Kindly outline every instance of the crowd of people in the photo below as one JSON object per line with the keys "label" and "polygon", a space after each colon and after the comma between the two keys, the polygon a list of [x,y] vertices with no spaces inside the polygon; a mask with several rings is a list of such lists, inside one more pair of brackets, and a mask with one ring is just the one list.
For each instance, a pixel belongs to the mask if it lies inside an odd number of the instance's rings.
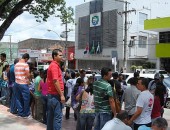
{"label": "crowd of people", "polygon": [[134,73],[134,77],[129,80],[130,86],[125,82],[123,75],[116,72],[113,73],[111,69],[107,67],[103,67],[101,70],[101,79],[97,80],[94,74],[87,78],[85,75],[86,71],[82,69],[77,73],[70,71],[64,72],[63,66],[60,65],[63,61],[63,55],[61,49],[54,49],[52,52],[52,56],[53,60],[50,64],[48,70],[41,70],[33,74],[28,63],[29,58],[29,54],[24,54],[21,59],[15,59],[14,64],[10,66],[6,60],[6,54],[2,53],[1,55],[0,74],[1,77],[0,82],[0,102],[5,100],[9,106],[10,112],[22,118],[30,118],[32,117],[47,125],[47,130],[62,130],[62,122],[63,116],[62,109],[66,106],[65,117],[66,120],[70,120],[70,109],[74,109],[74,118],[77,122],[76,126],[76,130],[133,130],[147,130],[151,129],[158,130],[166,130],[168,126],[167,121],[163,118],[164,106],[167,95],[167,90],[163,83],[163,76],[159,74],[155,74],[154,80],[150,81],[146,78],[140,78],[140,73],[136,72]]}

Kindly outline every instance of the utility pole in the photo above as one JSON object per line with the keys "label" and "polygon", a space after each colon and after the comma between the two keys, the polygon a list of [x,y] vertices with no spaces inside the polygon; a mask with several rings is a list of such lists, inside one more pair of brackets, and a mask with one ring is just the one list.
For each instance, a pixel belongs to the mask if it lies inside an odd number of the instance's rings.
{"label": "utility pole", "polygon": [[128,28],[127,24],[128,24],[127,20],[128,16],[127,18],[128,14],[128,13],[135,12],[137,11],[134,9],[130,10],[126,9],[128,8],[128,4],[131,4],[127,1],[116,0],[116,1],[121,2],[123,2],[125,5],[125,11],[124,11],[119,14],[124,14],[125,19],[124,24],[124,40],[123,38],[124,44],[124,52],[123,67],[125,72],[127,68],[127,34]]}

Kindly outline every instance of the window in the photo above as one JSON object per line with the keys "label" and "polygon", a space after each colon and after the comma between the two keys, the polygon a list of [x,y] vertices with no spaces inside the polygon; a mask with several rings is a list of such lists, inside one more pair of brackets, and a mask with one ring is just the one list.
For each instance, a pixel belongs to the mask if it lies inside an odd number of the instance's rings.
{"label": "window", "polygon": [[170,43],[170,31],[166,32],[160,32],[159,35],[159,42],[162,43]]}
{"label": "window", "polygon": [[139,40],[138,47],[141,48],[146,48],[147,41],[147,37],[143,36],[139,36]]}
{"label": "window", "polygon": [[139,12],[139,23],[140,25],[144,25],[144,20],[148,19],[147,18],[147,14]]}

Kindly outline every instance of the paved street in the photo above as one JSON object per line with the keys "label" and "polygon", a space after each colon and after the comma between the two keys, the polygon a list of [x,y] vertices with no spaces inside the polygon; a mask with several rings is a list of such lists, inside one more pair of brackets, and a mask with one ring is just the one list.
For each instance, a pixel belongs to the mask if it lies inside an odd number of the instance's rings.
{"label": "paved street", "polygon": [[[10,114],[10,112],[8,112],[8,108],[2,105],[0,105],[0,130],[46,130],[46,125],[43,124],[33,119],[26,119],[20,118],[14,115]],[[73,112],[72,110],[71,112],[71,116],[69,120],[65,120],[65,118],[63,118],[63,125],[62,130],[75,130],[76,121],[74,121]],[[169,126],[168,130],[170,130],[170,111],[169,109],[165,109],[164,118],[166,118],[168,122]],[[63,113],[65,112],[64,110]]]}
{"label": "paved street", "polygon": [[[8,112],[8,108],[2,105],[0,105],[0,130],[46,130],[46,125],[43,124],[33,119],[24,119],[11,114],[12,113]],[[76,121],[74,121],[73,112],[72,110],[71,112],[71,116],[69,120],[65,120],[65,118],[63,118],[63,125],[62,130],[75,130]]]}

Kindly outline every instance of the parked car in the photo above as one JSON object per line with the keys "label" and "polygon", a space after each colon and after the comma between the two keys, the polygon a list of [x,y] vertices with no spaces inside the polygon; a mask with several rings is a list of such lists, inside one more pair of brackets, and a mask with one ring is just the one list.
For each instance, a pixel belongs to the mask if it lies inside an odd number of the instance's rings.
{"label": "parked car", "polygon": [[[129,79],[133,77],[134,77],[134,73],[122,73],[122,74],[124,78],[124,79],[129,86]],[[146,78],[150,79],[148,80],[150,81],[154,79],[154,74],[140,74],[140,77]]]}

